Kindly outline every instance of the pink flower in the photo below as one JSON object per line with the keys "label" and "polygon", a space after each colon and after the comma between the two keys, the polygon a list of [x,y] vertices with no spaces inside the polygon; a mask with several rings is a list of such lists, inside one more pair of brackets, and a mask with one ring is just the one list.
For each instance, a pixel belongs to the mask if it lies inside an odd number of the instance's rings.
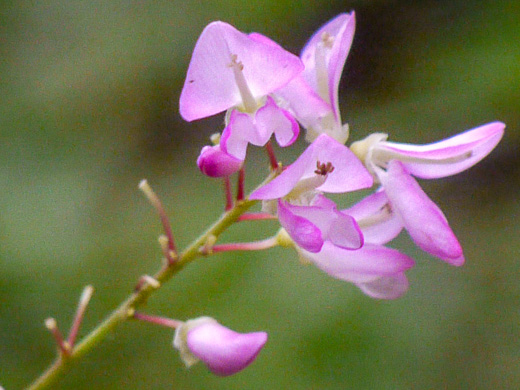
{"label": "pink flower", "polygon": [[180,113],[183,118],[190,121],[213,115],[226,110],[230,110],[222,140],[222,150],[227,153],[241,160],[245,159],[245,151],[248,143],[264,146],[274,132],[281,146],[287,146],[297,138],[299,131],[297,123],[287,111],[279,107],[269,95],[286,84],[304,70],[300,59],[270,40],[257,34],[246,35],[225,22],[212,22],[204,29],[196,44],[180,99]]}
{"label": "pink flower", "polygon": [[214,319],[207,317],[201,317],[186,322],[176,329],[173,344],[180,352],[181,357],[188,367],[200,360],[204,362],[211,372],[219,376],[229,376],[241,371],[253,362],[267,341],[268,335],[264,332],[258,332],[242,334],[233,331],[221,325]]}
{"label": "pink flower", "polygon": [[[373,179],[360,160],[348,148],[327,135],[322,134],[302,153],[295,162],[290,165],[277,177],[267,184],[257,189],[251,194],[250,199],[258,199],[265,200],[282,198],[303,200],[304,196],[315,191],[329,193],[343,193],[371,187],[373,183]],[[317,167],[319,161],[321,167]]]}
{"label": "pink flower", "polygon": [[320,251],[325,242],[329,241],[341,248],[358,249],[363,245],[363,237],[355,220],[348,215],[337,210],[335,204],[321,195],[322,192],[337,193],[349,192],[372,186],[373,180],[371,176],[354,154],[346,147],[323,133],[302,154],[294,163],[289,166],[277,177],[251,194],[250,199],[277,200],[278,216],[281,224],[295,243],[306,250],[314,253]]}
{"label": "pink flower", "polygon": [[296,248],[302,258],[313,263],[319,268],[333,277],[354,283],[366,294],[376,299],[395,299],[403,295],[408,290],[408,280],[403,272],[414,266],[414,260],[399,251],[383,246],[397,236],[403,227],[399,218],[388,208],[386,196],[381,191],[369,196],[349,209],[341,211],[355,219],[363,234],[365,244],[359,250],[346,250],[330,242],[325,243],[321,251],[317,253],[312,253],[302,248]]}
{"label": "pink flower", "polygon": [[386,142],[386,134],[373,134],[364,140],[353,144],[352,149],[365,163],[367,167],[381,183],[390,208],[397,215],[415,243],[423,250],[455,266],[461,266],[464,262],[463,251],[446,218],[440,209],[423,191],[412,175],[422,178],[438,178],[456,174],[474,165],[491,152],[503,135],[505,124],[498,122],[494,122],[468,131],[440,142],[427,145],[415,145]]}
{"label": "pink flower", "polygon": [[237,30],[232,26],[226,23],[218,21],[209,24],[203,31],[196,44],[188,70],[186,79],[180,98],[180,112],[184,119],[190,121],[214,115],[234,107],[239,107],[248,112],[255,111],[258,107],[258,102],[277,89],[285,85],[303,70],[303,65],[297,57],[275,44],[269,44],[253,38]]}
{"label": "pink flower", "polygon": [[352,43],[355,29],[355,15],[353,11],[349,14],[341,14],[323,25],[311,38],[302,51],[301,58],[305,66],[304,72],[293,80],[285,87],[275,93],[287,101],[290,109],[298,120],[307,130],[307,140],[312,142],[319,134],[326,133],[341,143],[345,143],[348,137],[348,125],[342,125],[339,109],[338,89],[342,71]]}

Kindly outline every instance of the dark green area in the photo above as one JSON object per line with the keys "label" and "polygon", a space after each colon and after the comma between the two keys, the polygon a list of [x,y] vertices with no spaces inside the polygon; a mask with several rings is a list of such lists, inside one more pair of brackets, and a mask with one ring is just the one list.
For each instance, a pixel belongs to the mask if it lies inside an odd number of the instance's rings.
{"label": "dark green area", "polygon": [[[182,319],[208,314],[236,331],[268,330],[270,340],[253,365],[233,378],[216,378],[200,364],[187,371],[171,346],[173,332],[142,323],[127,323],[76,366],[57,389],[520,389],[519,187],[520,63],[520,3],[515,1],[352,1],[348,2],[232,1],[21,1],[4,1],[0,5],[0,337],[0,384],[9,390],[27,386],[52,360],[56,349],[42,321],[53,315],[63,330],[69,326],[79,294],[86,283],[97,288],[80,335],[91,329],[131,291],[140,275],[154,273],[162,257],[155,239],[161,231],[156,214],[136,188],[141,178],[147,178],[170,211],[178,244],[183,247],[217,217],[222,207],[221,182],[202,177],[195,164],[196,155],[211,133],[221,130],[222,116],[190,124],[182,122],[176,105],[195,39],[209,21],[221,19],[242,29],[264,33],[296,53],[315,29],[337,13],[356,9],[357,31],[341,87],[342,116],[351,126],[352,142],[374,131],[388,133],[393,141],[429,143],[490,121],[501,120],[508,125],[505,139],[485,161],[465,173],[441,181],[423,182],[425,189],[444,211],[465,249],[467,265],[456,269],[416,250],[404,234],[394,244],[417,259],[417,266],[408,273],[412,285],[406,297],[386,303],[369,299],[352,285],[332,279],[314,267],[300,265],[295,253],[280,248],[257,254],[224,254],[192,263],[148,303],[147,312]],[[275,222],[245,223],[223,236],[226,241],[244,241],[266,237],[277,229]],[[249,189],[261,179],[264,155],[256,150],[248,172]],[[292,151],[278,154],[289,161],[306,145],[302,142]]]}

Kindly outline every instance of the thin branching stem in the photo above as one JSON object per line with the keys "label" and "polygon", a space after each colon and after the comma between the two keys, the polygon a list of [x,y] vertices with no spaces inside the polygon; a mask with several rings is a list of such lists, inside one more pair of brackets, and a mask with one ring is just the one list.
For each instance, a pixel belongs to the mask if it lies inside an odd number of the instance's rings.
{"label": "thin branching stem", "polygon": [[[208,241],[208,237],[218,237],[254,205],[259,201],[246,199],[235,203],[231,209],[222,214],[220,218],[184,250],[179,256],[177,261],[173,263],[167,263],[152,277],[160,284],[158,288],[148,284],[143,285],[143,288],[136,290],[96,327],[77,344],[66,356],[61,355],[26,389],[33,390],[49,389],[67,372],[72,365],[76,363],[88,352],[97,346],[122,323],[132,318],[136,308],[145,303],[152,294],[158,290],[177,273],[185,267],[190,262],[203,255],[200,250]],[[279,174],[279,170],[275,170],[266,180],[263,184]]]}

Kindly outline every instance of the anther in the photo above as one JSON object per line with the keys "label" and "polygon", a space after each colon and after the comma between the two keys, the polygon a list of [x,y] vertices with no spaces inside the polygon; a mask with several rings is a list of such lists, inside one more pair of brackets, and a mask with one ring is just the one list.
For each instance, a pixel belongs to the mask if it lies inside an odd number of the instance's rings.
{"label": "anther", "polygon": [[238,61],[238,57],[236,54],[232,54],[231,57],[231,61],[228,65],[228,67],[232,68],[236,67],[241,71],[243,70],[244,66],[242,63],[243,62]]}
{"label": "anther", "polygon": [[316,173],[318,175],[325,176],[328,174],[333,172],[335,168],[332,164],[331,162],[323,163],[322,163],[319,161],[317,161],[317,169],[313,172]]}
{"label": "anther", "polygon": [[255,99],[247,84],[246,80],[243,73],[244,65],[238,59],[237,54],[231,54],[231,63],[227,65],[233,69],[236,84],[240,93],[242,99],[243,107],[247,113],[254,113],[257,108],[257,104]]}
{"label": "anther", "polygon": [[321,40],[323,44],[326,48],[332,48],[335,38],[334,36],[327,32],[324,32],[321,37]]}

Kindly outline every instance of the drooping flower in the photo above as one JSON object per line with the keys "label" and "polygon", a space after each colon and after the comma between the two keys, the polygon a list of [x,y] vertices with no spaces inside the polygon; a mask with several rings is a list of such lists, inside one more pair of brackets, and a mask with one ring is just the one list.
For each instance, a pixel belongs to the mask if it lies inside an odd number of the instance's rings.
{"label": "drooping flower", "polygon": [[298,124],[287,111],[279,107],[270,95],[276,90],[282,87],[304,70],[304,66],[299,58],[288,52],[276,43],[259,39],[256,34],[246,35],[225,22],[212,22],[204,29],[196,44],[187,74],[186,80],[180,98],[180,113],[185,120],[190,121],[210,116],[229,109],[226,126],[222,139],[222,150],[236,158],[244,160],[246,144],[264,145],[274,133],[281,146],[286,146],[294,142],[299,132]]}
{"label": "drooping flower", "polygon": [[354,154],[346,147],[327,135],[322,134],[306,149],[294,163],[289,166],[277,177],[251,194],[250,199],[265,200],[268,206],[272,206],[272,201],[276,201],[279,221],[296,244],[310,252],[319,252],[327,240],[342,248],[357,249],[363,245],[363,238],[355,220],[348,215],[337,210],[335,204],[321,195],[321,193],[343,193],[371,187],[373,182],[373,178]]}
{"label": "drooping flower", "polygon": [[182,359],[188,368],[199,361],[204,362],[211,372],[219,376],[229,376],[241,371],[253,362],[267,341],[268,335],[264,332],[258,332],[243,334],[235,332],[221,325],[211,317],[201,317],[187,321],[176,329],[173,344],[179,351]]}
{"label": "drooping flower", "polygon": [[356,220],[362,232],[365,241],[362,248],[355,250],[347,250],[329,242],[325,243],[321,251],[317,253],[310,252],[299,246],[295,246],[301,258],[314,264],[319,268],[333,277],[342,280],[352,282],[366,294],[377,299],[395,299],[403,295],[408,290],[408,280],[403,272],[414,266],[413,259],[394,249],[383,246],[397,236],[404,226],[399,218],[388,207],[387,200],[383,192],[379,191],[367,197],[350,208],[341,211]]}
{"label": "drooping flower", "polygon": [[464,262],[463,250],[440,208],[426,195],[412,175],[425,179],[438,178],[453,175],[471,167],[485,157],[497,144],[503,135],[505,124],[498,122],[494,122],[468,131],[440,142],[427,145],[411,145],[386,142],[386,134],[372,134],[364,140],[354,143],[351,148],[365,163],[368,169],[373,173],[384,189],[384,195],[388,200],[388,204],[399,218],[415,243],[423,250],[455,266],[461,266]]}
{"label": "drooping flower", "polygon": [[342,71],[352,43],[355,29],[355,12],[339,15],[322,26],[311,38],[305,46],[300,56],[305,66],[305,70],[285,87],[275,93],[288,102],[289,107],[297,119],[307,130],[306,140],[313,141],[319,134],[326,133],[341,143],[345,143],[348,138],[348,125],[342,125],[338,97],[338,90]]}

